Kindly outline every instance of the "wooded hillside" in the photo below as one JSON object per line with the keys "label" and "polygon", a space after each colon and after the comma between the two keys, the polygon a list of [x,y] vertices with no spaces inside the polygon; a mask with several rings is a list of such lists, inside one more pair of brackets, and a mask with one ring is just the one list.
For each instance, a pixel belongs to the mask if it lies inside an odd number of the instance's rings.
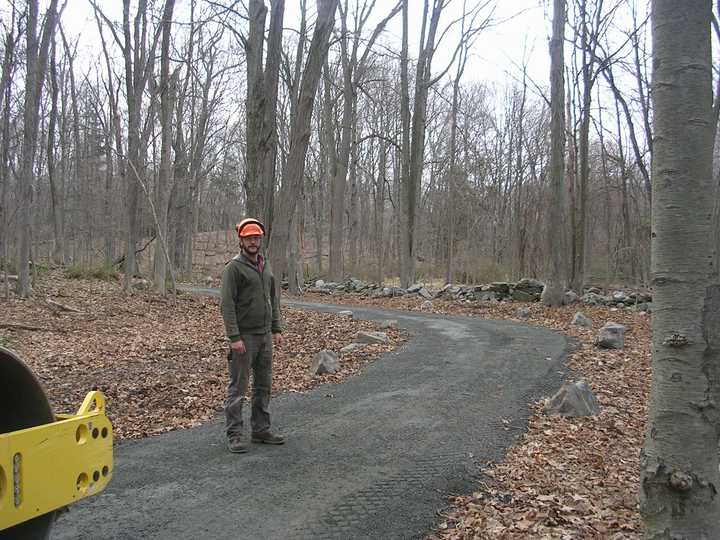
{"label": "wooded hillside", "polygon": [[[89,2],[83,12],[90,22],[80,34],[64,3],[13,2],[0,9],[2,76],[0,83],[0,266],[18,277],[27,294],[27,260],[80,265],[84,268],[114,265],[144,274],[162,293],[171,277],[190,279],[196,234],[224,234],[244,215],[258,216],[269,224],[269,253],[293,288],[307,276],[339,280],[350,275],[379,282],[398,276],[405,287],[419,278],[469,283],[547,275],[550,250],[560,250],[568,282],[577,290],[588,284],[648,282],[649,262],[650,146],[648,8],[645,2],[568,1],[565,40],[565,131],[564,203],[556,210],[550,184],[550,76],[537,80],[530,75],[531,57],[507,68],[504,85],[486,83],[473,62],[479,56],[497,53],[478,49],[479,38],[496,27],[512,27],[514,19],[501,16],[497,2],[436,0],[427,4],[402,0],[394,4],[369,0],[323,0],[286,6],[284,0],[221,0]],[[548,243],[549,216],[560,212],[562,234]],[[539,27],[549,28],[551,15],[536,7]],[[137,269],[136,251],[154,257],[153,263]]]}

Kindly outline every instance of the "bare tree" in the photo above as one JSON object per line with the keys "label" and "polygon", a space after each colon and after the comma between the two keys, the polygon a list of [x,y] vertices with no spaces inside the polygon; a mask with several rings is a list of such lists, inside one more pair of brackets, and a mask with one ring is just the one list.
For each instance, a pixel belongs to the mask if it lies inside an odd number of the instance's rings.
{"label": "bare tree", "polygon": [[307,60],[300,84],[295,116],[291,120],[289,152],[284,170],[279,210],[274,219],[274,227],[270,251],[274,269],[278,276],[282,276],[287,270],[287,250],[294,220],[297,201],[304,178],[305,158],[310,137],[310,126],[315,97],[329,45],[329,39],[332,31],[338,0],[318,0],[318,7],[314,30],[307,56]]}
{"label": "bare tree", "polygon": [[161,23],[162,32],[160,81],[160,97],[161,149],[160,168],[154,205],[157,216],[157,232],[162,248],[155,251],[154,280],[154,287],[161,295],[166,293],[166,279],[169,268],[172,264],[169,257],[168,238],[168,210],[172,172],[172,142],[173,138],[172,123],[172,113],[175,105],[171,85],[175,85],[170,76],[170,43],[173,13],[175,0],[166,0]]}
{"label": "bare tree", "polygon": [[[410,122],[409,103],[409,93],[407,72],[408,56],[407,38],[408,30],[408,0],[403,1],[403,49],[401,55],[401,94],[403,126],[402,161],[402,197],[403,211],[400,282],[406,288],[415,278],[416,252],[416,220],[424,157],[428,94],[431,87],[435,84],[447,73],[461,49],[465,33],[454,50],[452,61],[437,75],[432,75],[432,61],[438,46],[454,23],[447,26],[438,39],[437,33],[442,12],[449,0],[433,0],[432,9],[428,12],[428,1],[425,2],[420,37],[420,46],[416,68],[412,118]],[[489,24],[492,13],[478,26],[473,20],[487,7],[493,4],[488,1],[476,5],[473,9],[472,20],[467,31],[473,33]],[[454,22],[464,21],[466,13],[462,18]]]}
{"label": "bare tree", "polygon": [[360,55],[360,48],[363,30],[374,9],[375,0],[363,0],[361,7],[360,0],[355,0],[354,27],[351,32],[348,27],[348,0],[345,0],[344,5],[340,4],[341,36],[340,41],[341,49],[343,109],[339,150],[335,159],[337,166],[331,189],[332,198],[330,222],[329,276],[331,280],[341,280],[343,276],[342,251],[344,234],[345,204],[347,178],[351,163],[351,151],[355,150],[354,138],[356,134],[357,116],[358,86],[363,82],[373,45],[384,29],[386,25],[400,10],[402,4],[398,2],[384,19],[379,22],[365,46],[364,51]]}
{"label": "bare tree", "polygon": [[[8,253],[9,243],[8,232],[9,228],[8,219],[8,197],[10,177],[10,141],[11,79],[16,66],[15,51],[16,44],[20,35],[15,33],[16,17],[16,9],[14,5],[11,12],[11,19],[6,29],[4,40],[4,51],[2,65],[2,72],[0,76],[0,258],[5,276],[7,276],[8,266]],[[9,279],[4,280],[5,295],[9,297]]]}
{"label": "bare tree", "polygon": [[550,180],[553,204],[549,222],[547,238],[547,249],[550,254],[551,270],[542,293],[543,304],[547,306],[558,306],[562,304],[564,292],[564,274],[563,269],[564,257],[563,226],[564,222],[563,217],[565,211],[564,180],[565,123],[564,112],[565,107],[564,96],[564,45],[565,13],[565,0],[553,0],[553,30],[550,45],[551,67],[551,139]]}
{"label": "bare tree", "polygon": [[30,221],[33,193],[35,159],[37,148],[40,103],[48,60],[49,47],[54,33],[58,17],[57,8],[58,0],[51,0],[46,13],[39,41],[37,36],[38,13],[38,0],[27,0],[26,36],[27,40],[26,57],[26,88],[24,104],[24,124],[21,167],[20,172],[20,212],[18,262],[18,293],[25,298],[31,294],[28,262],[30,258],[31,247],[30,234]]}
{"label": "bare tree", "polygon": [[713,144],[711,37],[712,3],[708,0],[694,0],[683,3],[683,17],[678,17],[676,3],[671,0],[654,0],[652,6],[653,46],[653,87],[652,92],[654,124],[652,266],[655,306],[652,323],[653,345],[653,369],[648,424],[641,459],[641,511],[645,524],[647,538],[720,538],[720,500],[717,495],[720,476],[718,469],[718,368],[720,362],[720,287],[714,254],[717,247],[713,241],[713,205],[717,192],[712,179]]}
{"label": "bare tree", "polygon": [[263,0],[250,0],[248,5],[249,31],[247,38],[243,38],[247,57],[247,142],[246,151],[247,167],[244,181],[247,198],[247,215],[256,216],[271,225],[273,216],[274,194],[276,182],[275,167],[277,152],[276,122],[279,72],[281,60],[283,20],[284,16],[284,0],[271,0],[270,24],[267,42],[267,58],[263,69],[263,56],[265,37],[265,24],[267,9]]}
{"label": "bare tree", "polygon": [[126,176],[127,194],[126,251],[124,261],[124,289],[129,290],[132,278],[136,270],[136,245],[138,238],[138,212],[140,184],[142,180],[140,175],[144,174],[144,163],[143,156],[147,146],[147,127],[143,131],[142,120],[142,112],[143,100],[150,77],[153,71],[157,45],[163,27],[159,24],[153,33],[149,25],[147,14],[147,0],[140,0],[131,26],[130,7],[130,0],[123,0],[122,38],[117,32],[114,25],[99,9],[95,2],[91,2],[96,12],[106,23],[123,55],[127,116],[127,147],[124,171]]}

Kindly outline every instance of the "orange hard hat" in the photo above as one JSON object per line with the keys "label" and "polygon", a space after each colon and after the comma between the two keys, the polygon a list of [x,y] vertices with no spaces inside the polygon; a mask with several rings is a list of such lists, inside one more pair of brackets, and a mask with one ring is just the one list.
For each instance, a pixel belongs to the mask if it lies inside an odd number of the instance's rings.
{"label": "orange hard hat", "polygon": [[235,227],[239,237],[260,236],[264,236],[265,232],[265,228],[263,224],[258,220],[254,218],[247,218],[238,223]]}

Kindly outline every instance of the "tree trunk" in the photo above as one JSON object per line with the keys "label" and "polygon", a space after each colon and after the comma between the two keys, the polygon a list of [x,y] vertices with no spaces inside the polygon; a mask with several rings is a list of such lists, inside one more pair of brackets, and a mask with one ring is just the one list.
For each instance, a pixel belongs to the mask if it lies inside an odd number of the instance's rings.
{"label": "tree trunk", "polygon": [[550,273],[542,293],[542,303],[547,306],[561,306],[564,294],[564,267],[563,216],[565,211],[564,154],[565,145],[564,90],[564,56],[565,0],[553,0],[553,31],[550,45],[551,67],[551,137],[550,180],[553,202],[548,225],[547,247],[551,262]]}
{"label": "tree trunk", "polygon": [[161,249],[156,249],[154,255],[154,289],[163,296],[166,292],[166,279],[168,272],[169,259],[168,232],[168,208],[172,178],[172,114],[174,102],[169,69],[170,59],[170,41],[174,6],[175,0],[166,0],[161,23],[162,29],[161,58],[160,87],[160,101],[161,147],[160,168],[156,192],[155,206],[157,217],[157,234],[159,242],[163,245]]}
{"label": "tree trunk", "polygon": [[58,87],[56,63],[56,47],[53,39],[51,52],[50,65],[51,105],[49,120],[47,142],[47,157],[48,179],[50,189],[54,244],[52,252],[53,263],[64,264],[65,256],[63,222],[63,207],[62,192],[58,188],[56,174],[55,149],[55,138],[58,114],[57,107],[59,91]]}
{"label": "tree trunk", "polygon": [[24,106],[24,123],[21,166],[19,177],[20,188],[19,227],[18,272],[18,293],[23,297],[28,297],[31,291],[28,263],[31,255],[30,219],[33,214],[32,209],[35,158],[37,147],[40,102],[48,59],[50,40],[54,34],[57,17],[57,0],[51,0],[45,17],[40,44],[36,35],[38,18],[38,0],[28,0],[28,7],[26,27],[27,42],[26,57],[26,88]]}
{"label": "tree trunk", "polygon": [[[347,1],[340,11],[342,29],[341,46],[341,58],[343,73],[343,111],[339,151],[336,159],[337,167],[331,188],[332,198],[330,231],[329,276],[332,281],[340,281],[347,270],[355,273],[357,262],[357,245],[358,241],[357,218],[357,186],[353,183],[357,181],[357,112],[358,90],[367,66],[368,54],[377,38],[384,29],[387,23],[400,10],[400,3],[396,4],[385,18],[379,22],[366,45],[362,55],[358,61],[362,33],[371,11],[366,2],[361,9],[355,9],[355,25],[351,32],[347,26]],[[345,204],[348,174],[351,176],[351,206],[348,223],[349,241],[349,268],[345,270],[343,262],[343,253],[346,218],[346,209]],[[352,42],[349,48],[350,34],[352,34]],[[371,2],[370,8],[375,4]]]}
{"label": "tree trunk", "polygon": [[648,538],[720,538],[720,511],[718,459],[718,417],[720,349],[720,287],[714,261],[715,249],[712,231],[713,200],[717,195],[712,179],[713,126],[711,120],[711,2],[707,0],[688,0],[680,13],[674,0],[654,0],[652,5],[654,134],[652,224],[652,268],[654,291],[654,306],[652,322],[653,348],[653,371],[647,431],[641,458],[641,510]]}
{"label": "tree trunk", "polygon": [[[7,212],[8,186],[10,178],[10,127],[11,93],[12,89],[11,78],[15,64],[15,41],[14,30],[16,22],[16,12],[13,8],[11,21],[5,39],[2,72],[0,79],[0,108],[1,112],[0,133],[0,260],[5,275],[8,270],[8,251],[9,247],[8,236],[9,226]],[[7,299],[10,293],[9,280],[4,279],[4,295]]]}
{"label": "tree trunk", "polygon": [[[409,184],[410,151],[411,147],[410,136],[410,110],[408,70],[409,62],[409,42],[408,13],[409,9],[408,0],[403,0],[402,21],[402,42],[400,62],[400,100],[401,132],[402,133],[399,166],[400,172],[398,188],[399,188],[398,225],[399,270],[401,286],[408,286],[414,275],[414,269],[412,243],[413,238],[411,228],[415,224],[410,222],[410,210],[409,206],[413,206],[414,215],[414,204],[410,204]],[[427,2],[425,8],[424,19],[427,15]]]}
{"label": "tree trunk", "polygon": [[[406,120],[409,121],[409,109],[403,109],[403,148],[404,162],[402,187],[403,193],[404,221],[402,235],[402,270],[400,278],[402,287],[407,287],[415,280],[416,252],[416,216],[418,208],[420,187],[423,167],[425,142],[428,91],[431,85],[431,72],[432,60],[435,50],[435,39],[441,13],[446,3],[435,1],[430,14],[429,26],[426,26],[428,14],[426,1],[423,20],[419,58],[417,63],[411,132],[409,141],[405,141]],[[403,53],[401,57],[404,75],[403,80],[402,102],[406,105],[407,95],[407,48],[406,37],[407,33],[408,1],[404,0],[403,11]]]}
{"label": "tree trunk", "polygon": [[262,220],[271,227],[272,221],[272,210],[274,205],[275,169],[277,150],[276,117],[279,71],[281,59],[282,34],[284,13],[284,0],[272,0],[266,63],[263,70],[263,55],[265,36],[265,22],[267,15],[267,8],[263,0],[250,0],[248,7],[249,27],[249,34],[246,40],[247,70],[246,173],[244,182],[247,200],[247,214]]}
{"label": "tree trunk", "polygon": [[310,137],[311,120],[315,97],[324,62],[329,48],[329,39],[332,32],[338,0],[318,0],[318,12],[313,35],[308,53],[308,58],[301,80],[297,102],[296,113],[291,120],[289,153],[283,177],[279,211],[276,215],[274,221],[273,236],[270,249],[270,254],[276,276],[280,279],[284,275],[287,268],[287,251],[292,224],[304,175],[306,155]]}

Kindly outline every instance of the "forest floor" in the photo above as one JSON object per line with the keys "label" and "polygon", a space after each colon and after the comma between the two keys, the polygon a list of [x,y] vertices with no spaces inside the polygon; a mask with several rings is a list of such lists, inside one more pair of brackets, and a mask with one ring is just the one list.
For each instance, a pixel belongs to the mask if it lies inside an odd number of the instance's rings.
{"label": "forest floor", "polygon": [[[0,319],[0,345],[13,349],[28,364],[43,385],[55,412],[71,412],[78,408],[87,392],[96,388],[106,395],[108,414],[113,424],[115,439],[139,438],[182,428],[193,427],[213,419],[223,407],[227,383],[227,345],[217,299],[183,294],[174,300],[146,292],[124,295],[118,282],[65,279],[59,271],[41,276],[32,300],[0,299],[3,315]],[[273,357],[273,393],[302,392],[323,383],[340,382],[361,370],[363,365],[395,347],[405,339],[397,329],[384,329],[390,340],[389,345],[371,345],[341,356],[341,370],[337,374],[311,375],[310,368],[314,355],[322,349],[338,350],[353,341],[359,330],[379,330],[376,324],[333,315],[285,308],[283,312],[286,343]],[[77,311],[62,311],[46,301],[48,299]]]}
{"label": "forest floor", "polygon": [[[572,338],[578,346],[567,361],[574,378],[586,379],[604,408],[597,417],[567,419],[542,415],[542,403],[536,403],[527,432],[501,463],[487,463],[483,471],[488,479],[471,493],[453,495],[429,538],[640,538],[641,530],[637,499],[639,488],[639,455],[645,420],[650,377],[650,320],[642,314],[613,308],[572,306],[549,310],[537,304],[483,302],[465,303],[434,300],[432,312],[496,319],[514,319],[517,308],[527,306],[531,317],[520,322],[552,328]],[[1,299],[0,344],[16,351],[27,362],[43,384],[56,412],[69,412],[78,407],[87,391],[97,388],[105,393],[116,439],[139,438],[176,429],[193,427],[216,417],[223,405],[226,383],[226,344],[216,299],[181,295],[174,301],[141,291],[126,297],[116,282],[65,279],[59,271],[41,275],[32,300]],[[325,313],[301,311],[285,307],[286,345],[274,357],[274,393],[303,391],[326,382],[341,382],[361,370],[364,365],[406,340],[402,332],[385,328],[391,340],[389,345],[373,345],[343,356],[341,373],[313,377],[308,370],[314,354],[321,349],[337,350],[353,341],[358,331],[378,329],[373,323]],[[419,311],[422,301],[417,298],[369,299],[354,295],[304,295],[302,300]],[[610,320],[627,325],[625,349],[614,351],[599,349],[592,344],[598,328]],[[573,326],[570,320],[581,309],[593,322],[592,330]],[[47,299],[77,310],[64,312]]]}
{"label": "forest floor", "polygon": [[[441,512],[439,527],[429,535],[430,540],[518,538],[642,538],[642,526],[638,505],[639,481],[639,452],[642,445],[649,396],[651,347],[650,318],[644,313],[615,308],[574,305],[550,310],[538,304],[487,302],[462,303],[435,299],[431,310],[422,310],[423,299],[416,297],[372,299],[356,295],[337,295],[305,294],[302,299],[337,304],[359,305],[496,319],[508,319],[549,328],[567,335],[576,345],[567,362],[572,380],[585,379],[603,407],[597,417],[570,418],[543,415],[543,402],[532,404],[534,412],[525,435],[508,453],[502,462],[485,464],[483,472],[488,478],[471,493],[452,495],[448,508]],[[593,345],[597,332],[608,320],[626,325],[625,348],[620,350],[601,349]],[[581,311],[593,321],[593,328],[583,328],[570,324],[576,311]],[[529,308],[530,318],[518,319],[515,312],[521,307]]]}

